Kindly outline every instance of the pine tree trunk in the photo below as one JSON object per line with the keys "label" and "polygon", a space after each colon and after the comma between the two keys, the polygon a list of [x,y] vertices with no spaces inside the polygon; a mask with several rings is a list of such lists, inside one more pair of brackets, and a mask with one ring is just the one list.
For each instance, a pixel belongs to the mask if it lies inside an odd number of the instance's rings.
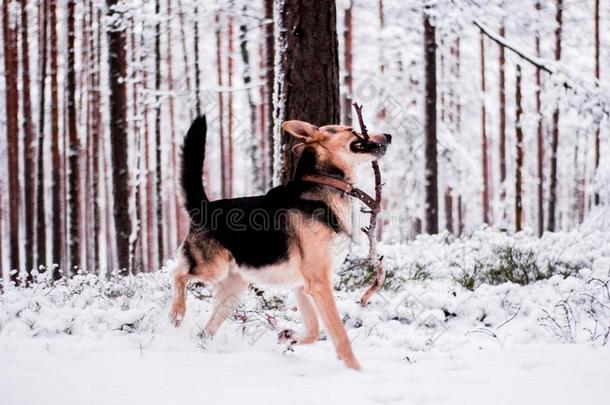
{"label": "pine tree trunk", "polygon": [[[151,271],[158,267],[157,261],[158,257],[155,250],[156,241],[155,234],[155,213],[154,209],[155,203],[154,199],[155,195],[154,190],[154,172],[153,165],[151,161],[151,154],[152,146],[150,140],[148,111],[148,107],[145,102],[142,107],[143,133],[143,152],[144,162],[142,166],[145,173],[145,190],[144,194],[146,202],[145,207],[146,212],[144,216],[146,224],[146,239],[147,245],[146,250],[147,254],[146,261],[147,264],[146,271]],[[142,66],[142,88],[148,89],[148,80],[147,67],[145,61],[145,53],[140,51],[140,66]],[[140,36],[140,48],[144,48],[146,43],[143,30]]]}
{"label": "pine tree trunk", "polygon": [[438,173],[437,150],[436,115],[436,103],[437,99],[436,86],[436,50],[435,27],[431,24],[430,17],[424,11],[424,53],[425,75],[425,175],[425,208],[426,230],[427,234],[434,234],[438,233]]}
{"label": "pine tree trunk", "polygon": [[[557,189],[558,179],[557,167],[559,136],[559,109],[556,107],[553,114],[552,121],[552,132],[551,155],[550,176],[549,199],[547,230],[552,231],[556,230]],[[562,22],[563,0],[557,0],[556,22],[555,39],[555,60],[558,61],[561,59],[561,42]]]}
{"label": "pine tree trunk", "polygon": [[274,120],[275,114],[274,107],[275,63],[274,13],[274,0],[264,0],[265,30],[265,64],[266,98],[264,102],[266,105],[266,133],[268,149],[268,161],[266,178],[268,178],[267,187],[271,187],[273,183],[274,166],[276,168],[274,145],[275,122]]}
{"label": "pine tree trunk", "polygon": [[110,20],[113,21],[107,33],[108,39],[108,48],[113,51],[108,53],[110,97],[109,102],[111,119],[109,125],[110,129],[111,149],[112,173],[114,192],[114,218],[116,233],[116,242],[117,260],[120,274],[125,275],[130,273],[129,250],[129,240],[131,233],[131,219],[129,213],[129,189],[128,144],[128,124],[126,118],[127,105],[126,86],[125,80],[127,59],[126,50],[126,37],[119,12],[114,8],[118,0],[107,0]]}
{"label": "pine tree trunk", "polygon": [[[600,78],[600,40],[600,0],[595,0],[595,21],[594,25],[595,35],[595,77],[599,82]],[[596,176],[599,173],[600,153],[600,129],[598,125],[595,132],[594,161],[594,172]],[[600,195],[598,190],[596,189],[594,196],[594,205],[600,205]]]}
{"label": "pine tree trunk", "polygon": [[523,209],[522,206],[522,172],[524,157],[523,132],[521,126],[521,121],[523,113],[522,103],[521,80],[521,69],[520,65],[516,65],[516,94],[515,98],[516,106],[516,110],[515,114],[516,122],[515,128],[516,132],[516,160],[515,183],[515,229],[517,233],[522,230]]}
{"label": "pine tree trunk", "polygon": [[[6,136],[8,160],[9,225],[10,257],[10,270],[21,270],[19,252],[19,214],[20,200],[19,171],[18,153],[19,149],[19,100],[17,80],[19,76],[18,71],[18,47],[17,29],[10,20],[15,16],[10,16],[8,2],[4,1],[3,6],[3,27],[5,76]],[[11,274],[11,280],[16,282],[18,274],[16,272]]]}
{"label": "pine tree trunk", "polygon": [[199,57],[199,43],[200,39],[199,30],[199,24],[198,9],[196,5],[193,12],[194,18],[194,56],[195,78],[196,111],[198,116],[202,115],[202,110],[200,98],[200,75],[201,73]]}
{"label": "pine tree trunk", "polygon": [[483,201],[483,222],[490,225],[490,184],[488,156],[488,143],[486,129],[486,107],[484,99],[486,90],[485,71],[485,59],[484,36],[483,32],[480,33],[480,56],[481,78],[481,90],[482,94],[481,119],[482,149],[482,163],[483,185],[482,199]]}
{"label": "pine tree trunk", "polygon": [[449,233],[452,234],[454,233],[453,198],[453,191],[451,187],[447,187],[445,191],[444,199],[445,209],[445,216],[446,228]]}
{"label": "pine tree trunk", "polygon": [[[499,46],[499,51],[499,134],[499,165],[500,187],[500,220],[502,226],[506,226],[506,200],[506,175],[507,171],[506,166],[506,96],[505,55],[505,50],[503,46]],[[503,24],[500,29],[499,34],[501,37],[505,37],[505,28]]]}
{"label": "pine tree trunk", "polygon": [[345,125],[352,125],[353,81],[353,59],[352,50],[353,46],[352,41],[352,20],[353,0],[349,0],[348,6],[344,11],[344,31],[343,35],[344,47],[344,67],[345,71],[344,80],[345,93],[343,95],[343,101],[342,105],[343,109],[342,120]]}
{"label": "pine tree trunk", "polygon": [[38,23],[39,31],[39,42],[40,46],[39,51],[39,103],[37,155],[37,172],[36,195],[37,199],[36,206],[37,261],[38,265],[46,266],[47,262],[46,253],[46,222],[44,168],[44,137],[46,118],[45,114],[46,104],[46,88],[47,66],[47,42],[48,4],[47,0],[42,0],[39,10],[39,19]]}
{"label": "pine tree trunk", "polygon": [[[260,101],[258,106],[259,144],[258,150],[259,154],[258,158],[260,161],[261,192],[264,192],[267,188],[269,184],[269,168],[271,163],[269,158],[268,149],[267,118],[267,113],[271,106],[267,106],[266,101],[268,90],[266,85],[261,85],[259,88],[259,97]],[[265,83],[266,77],[266,61],[264,43],[260,42],[258,46],[259,68],[259,79],[261,83]]]}
{"label": "pine tree trunk", "polygon": [[20,0],[21,4],[21,50],[22,72],[22,90],[24,143],[23,150],[24,172],[25,176],[24,187],[25,231],[24,239],[25,247],[25,255],[24,259],[25,269],[28,274],[28,283],[30,279],[30,273],[34,266],[34,261],[36,254],[34,248],[35,223],[36,211],[34,200],[34,192],[36,185],[36,173],[35,169],[36,155],[35,134],[33,124],[30,89],[30,74],[28,28],[27,0]]}
{"label": "pine tree trunk", "polygon": [[222,61],[222,56],[221,25],[219,13],[216,13],[215,18],[216,29],[215,33],[216,45],[216,52],[217,84],[219,89],[218,94],[218,119],[219,133],[220,155],[221,198],[228,198],[229,194],[228,189],[227,178],[226,143],[224,135],[224,95],[223,84]]}
{"label": "pine tree trunk", "polygon": [[[280,123],[288,119],[296,119],[306,121],[319,126],[340,121],[339,71],[336,23],[336,9],[334,0],[321,0],[305,4],[298,2],[279,2],[275,22],[282,28],[277,30],[276,49],[282,50],[277,59],[275,102],[275,122]],[[281,166],[276,167],[276,180],[284,184],[292,179],[296,163],[295,156],[292,152],[293,140],[289,136],[282,137],[279,132],[277,145],[281,145]]]}
{"label": "pine tree trunk", "polygon": [[[19,97],[17,81],[19,74],[17,43],[17,31],[10,21],[8,2],[2,2],[4,50],[4,68],[6,107],[6,136],[8,160],[9,225],[10,241],[10,270],[21,270],[19,256],[19,205],[20,201],[19,178],[19,162],[18,158],[19,146]],[[13,281],[17,281],[17,272],[10,275]]]}
{"label": "pine tree trunk", "polygon": [[99,198],[101,184],[99,172],[100,167],[99,163],[100,159],[99,157],[100,141],[102,135],[101,108],[100,77],[99,70],[101,66],[102,16],[102,12],[98,6],[94,18],[94,4],[92,0],[91,5],[91,21],[95,19],[96,35],[95,42],[91,42],[91,51],[93,67],[92,72],[93,101],[92,110],[92,130],[90,134],[90,139],[92,147],[92,164],[94,165],[92,175],[92,185],[91,183],[93,206],[93,231],[94,235],[93,244],[93,250],[94,254],[93,261],[99,267],[100,251],[101,223],[101,212],[99,207],[100,203]]}
{"label": "pine tree trunk", "polygon": [[[252,138],[249,154],[254,174],[255,188],[257,192],[261,193],[265,190],[264,173],[264,161],[258,161],[261,145],[256,142],[257,127],[256,108],[252,92],[251,84],[252,80],[252,65],[248,46],[247,35],[248,29],[245,23],[241,23],[239,29],[239,41],[240,53],[243,65],[243,80],[246,91],[247,99],[249,110],[249,131]],[[247,16],[248,10],[245,3],[242,8],[242,14]]]}
{"label": "pine tree trunk", "polygon": [[233,56],[234,52],[233,16],[231,14],[228,18],[227,30],[228,28],[227,53],[227,76],[228,98],[228,125],[226,137],[227,145],[227,195],[229,198],[233,196],[234,171],[233,140],[234,109],[233,96],[233,82],[234,60]]}
{"label": "pine tree trunk", "polygon": [[68,44],[67,65],[67,125],[69,144],[68,158],[69,164],[69,212],[70,216],[69,225],[69,266],[70,272],[75,272],[81,267],[80,254],[80,205],[82,194],[80,187],[80,170],[79,157],[81,153],[81,149],[77,131],[76,118],[76,82],[75,59],[75,14],[76,0],[68,0],[67,25],[67,40]]}
{"label": "pine tree trunk", "polygon": [[155,36],[154,49],[155,61],[154,78],[155,92],[156,90],[154,111],[155,117],[155,162],[156,166],[155,170],[156,200],[157,241],[158,257],[159,266],[162,266],[164,261],[164,223],[163,210],[164,204],[162,166],[162,150],[161,127],[161,107],[160,103],[161,79],[161,56],[160,43],[161,39],[160,12],[160,0],[155,0],[155,13],[157,20],[155,27]]}
{"label": "pine tree trunk", "polygon": [[[543,120],[541,108],[541,69],[536,66],[536,101],[537,123],[537,133],[536,137],[537,141],[537,175],[538,179],[537,188],[537,204],[538,226],[538,235],[541,237],[544,231],[544,148],[543,125]],[[536,33],[535,44],[537,58],[541,56],[540,41],[540,37],[539,33]],[[538,15],[540,14],[541,6],[540,2],[536,2],[536,8]]]}
{"label": "pine tree trunk", "polygon": [[[51,92],[50,105],[51,103],[51,143],[52,165],[52,232],[53,236],[52,251],[52,263],[60,267],[62,263],[64,241],[63,224],[63,206],[62,201],[63,197],[61,179],[63,178],[61,170],[62,164],[62,159],[60,151],[59,124],[59,110],[58,75],[57,48],[58,44],[57,29],[57,0],[50,0],[49,8],[50,40],[50,67],[49,71]],[[60,271],[55,270],[53,278],[58,279],[61,275]]]}

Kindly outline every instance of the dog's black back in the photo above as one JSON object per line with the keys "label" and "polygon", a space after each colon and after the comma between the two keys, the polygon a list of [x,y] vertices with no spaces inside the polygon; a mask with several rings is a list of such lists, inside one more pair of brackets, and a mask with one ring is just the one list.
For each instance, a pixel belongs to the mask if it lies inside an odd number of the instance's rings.
{"label": "dog's black back", "polygon": [[[186,206],[191,219],[191,232],[196,234],[196,240],[218,243],[230,251],[238,265],[253,268],[261,268],[288,260],[290,247],[299,248],[295,224],[290,225],[288,219],[289,210],[297,210],[306,221],[319,221],[337,232],[342,229],[337,217],[330,207],[322,201],[301,198],[304,192],[314,191],[321,186],[297,180],[271,189],[267,194],[259,196],[209,201],[204,191],[201,179],[202,173],[206,126],[204,117],[196,119],[186,135],[183,151],[182,186],[185,194]],[[297,167],[298,177],[313,170],[315,166],[315,157],[312,161],[312,154],[305,152]],[[185,246],[186,254],[190,253],[188,242]],[[296,224],[296,226],[306,226],[306,224]]]}

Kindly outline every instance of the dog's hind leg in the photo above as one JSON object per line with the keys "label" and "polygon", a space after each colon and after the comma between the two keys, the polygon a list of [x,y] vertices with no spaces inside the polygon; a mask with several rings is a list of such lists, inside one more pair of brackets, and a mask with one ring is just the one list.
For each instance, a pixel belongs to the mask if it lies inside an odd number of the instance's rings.
{"label": "dog's hind leg", "polygon": [[241,299],[249,286],[249,282],[236,273],[231,272],[227,277],[218,282],[216,289],[215,299],[213,312],[204,329],[204,333],[208,336],[213,336],[226,318],[232,314],[241,301]]}
{"label": "dog's hind leg", "polygon": [[295,335],[294,331],[287,329],[282,331],[279,337],[279,341],[283,343],[286,342],[292,344],[310,344],[314,342],[318,339],[320,331],[318,317],[311,298],[305,292],[302,286],[295,289],[294,291],[298,309],[301,315],[304,329],[300,334]]}

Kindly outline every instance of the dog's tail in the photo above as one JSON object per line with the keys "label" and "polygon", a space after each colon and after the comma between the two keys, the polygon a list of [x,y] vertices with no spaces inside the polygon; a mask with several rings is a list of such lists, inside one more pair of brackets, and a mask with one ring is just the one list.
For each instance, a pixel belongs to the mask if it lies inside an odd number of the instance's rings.
{"label": "dog's tail", "polygon": [[184,203],[192,222],[201,222],[202,218],[202,210],[205,204],[209,201],[204,190],[202,178],[205,153],[205,144],[207,128],[206,119],[204,115],[196,118],[189,129],[185,136],[182,151],[181,184],[184,196]]}

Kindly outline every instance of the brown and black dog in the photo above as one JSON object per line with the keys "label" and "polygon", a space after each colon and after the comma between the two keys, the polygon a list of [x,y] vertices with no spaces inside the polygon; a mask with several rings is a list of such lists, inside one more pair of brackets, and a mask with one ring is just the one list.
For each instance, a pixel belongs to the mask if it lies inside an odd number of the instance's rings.
{"label": "brown and black dog", "polygon": [[299,154],[293,181],[270,190],[267,195],[211,201],[206,196],[202,182],[202,171],[205,152],[206,117],[198,117],[184,138],[181,183],[190,220],[189,234],[179,249],[174,277],[174,295],[169,318],[178,327],[186,311],[185,290],[189,281],[196,280],[215,284],[216,288],[214,310],[204,330],[207,335],[213,336],[224,320],[235,308],[251,282],[293,289],[304,326],[302,334],[287,337],[296,344],[311,344],[319,337],[319,314],[336,348],[338,356],[350,369],[361,369],[353,352],[333,296],[332,279],[333,269],[344,260],[348,245],[340,242],[350,237],[351,207],[349,195],[336,187],[305,180],[313,175],[322,176],[353,185],[356,166],[375,160],[384,155],[391,138],[388,134],[375,134],[364,140],[352,127],[336,125],[319,127],[300,121],[287,121],[282,124],[282,130],[301,141],[294,150]]}

